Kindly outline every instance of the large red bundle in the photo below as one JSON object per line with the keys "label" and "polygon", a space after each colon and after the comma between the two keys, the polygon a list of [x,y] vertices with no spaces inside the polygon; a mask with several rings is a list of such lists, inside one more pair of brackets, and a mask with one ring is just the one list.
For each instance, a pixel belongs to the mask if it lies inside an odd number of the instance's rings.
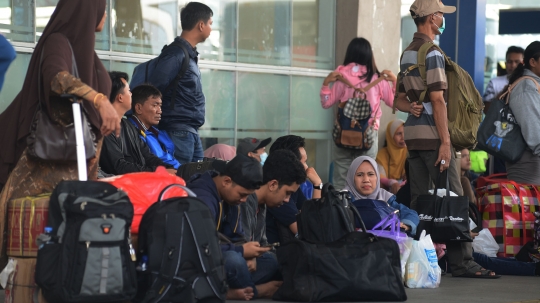
{"label": "large red bundle", "polygon": [[[110,178],[100,179],[100,181],[108,182],[127,193],[134,207],[134,216],[131,229],[132,233],[137,234],[142,217],[148,208],[158,200],[159,195],[165,187],[171,184],[179,184],[185,186],[186,184],[182,178],[171,174],[163,167],[158,167],[155,172],[149,172],[131,173],[119,176],[115,176]],[[187,197],[188,195],[184,190],[178,187],[173,187],[165,193],[163,199],[174,197]]]}
{"label": "large red bundle", "polygon": [[539,196],[540,198],[539,186],[519,184],[509,180],[504,180],[500,174],[493,178],[487,178],[484,180],[486,185],[477,189],[480,204],[479,208],[483,218],[483,227],[490,230],[500,247],[498,256],[503,257],[511,257],[515,256],[523,245],[533,239],[534,212],[540,210]]}

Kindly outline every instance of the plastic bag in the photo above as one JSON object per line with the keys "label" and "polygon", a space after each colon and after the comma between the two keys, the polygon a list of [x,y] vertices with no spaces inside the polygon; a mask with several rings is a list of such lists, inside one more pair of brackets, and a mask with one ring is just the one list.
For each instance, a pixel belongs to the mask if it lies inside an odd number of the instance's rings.
{"label": "plastic bag", "polygon": [[484,254],[490,257],[496,257],[499,250],[499,245],[494,238],[491,233],[489,229],[485,228],[480,231],[478,236],[475,237],[473,241],[472,246],[475,252]]}
{"label": "plastic bag", "polygon": [[372,228],[374,229],[367,231],[378,236],[383,237],[389,238],[395,240],[398,244],[400,251],[400,255],[402,274],[402,278],[404,278],[406,269],[406,263],[409,257],[413,243],[413,239],[408,237],[406,233],[400,231],[400,221],[397,215],[397,210],[386,217]]}
{"label": "plastic bag", "polygon": [[414,239],[408,237],[407,239],[401,242],[398,242],[399,247],[400,251],[400,255],[402,274],[402,278],[405,279],[406,273],[406,265],[408,260],[410,256],[414,241]]}
{"label": "plastic bag", "polygon": [[414,241],[406,268],[406,273],[405,282],[407,287],[412,288],[435,288],[439,287],[441,280],[441,270],[438,264],[438,260],[436,251],[430,236],[426,234],[423,230],[418,241]]}
{"label": "plastic bag", "polygon": [[[133,173],[101,179],[99,181],[107,182],[126,192],[134,208],[134,215],[131,229],[131,233],[138,234],[139,225],[143,215],[150,206],[156,202],[160,193],[167,185],[174,184],[186,185],[185,181],[180,177],[170,174],[164,167],[160,166],[153,172],[145,172]],[[163,199],[174,197],[187,197],[188,195],[183,189],[175,187],[165,193]]]}

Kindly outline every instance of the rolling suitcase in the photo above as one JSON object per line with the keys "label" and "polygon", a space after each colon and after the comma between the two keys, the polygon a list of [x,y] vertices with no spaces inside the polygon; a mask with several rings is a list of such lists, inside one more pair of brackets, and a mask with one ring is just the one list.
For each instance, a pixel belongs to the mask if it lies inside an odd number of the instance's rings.
{"label": "rolling suitcase", "polygon": [[58,184],[51,195],[47,227],[44,233],[38,237],[38,252],[35,276],[36,283],[42,290],[43,295],[48,302],[62,303],[87,302],[124,302],[130,300],[135,296],[137,289],[135,266],[135,252],[131,245],[130,228],[133,217],[133,207],[126,193],[105,182],[87,181],[86,159],[81,120],[80,103],[73,102],[74,123],[76,135],[78,173],[80,181],[63,181]]}

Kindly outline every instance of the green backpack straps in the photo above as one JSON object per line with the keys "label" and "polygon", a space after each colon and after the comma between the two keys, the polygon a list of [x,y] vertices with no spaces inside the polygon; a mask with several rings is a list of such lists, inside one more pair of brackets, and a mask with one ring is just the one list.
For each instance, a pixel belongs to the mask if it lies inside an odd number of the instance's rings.
{"label": "green backpack straps", "polygon": [[[432,42],[427,42],[422,45],[418,51],[417,58],[417,64],[410,67],[409,69],[411,70],[415,68],[418,68],[421,77],[424,85],[424,89],[420,95],[418,102],[425,102],[426,95],[428,91],[427,78],[426,59],[428,51],[434,46],[444,57],[447,62],[447,58],[444,52],[437,45]],[[428,100],[429,102],[429,97]]]}

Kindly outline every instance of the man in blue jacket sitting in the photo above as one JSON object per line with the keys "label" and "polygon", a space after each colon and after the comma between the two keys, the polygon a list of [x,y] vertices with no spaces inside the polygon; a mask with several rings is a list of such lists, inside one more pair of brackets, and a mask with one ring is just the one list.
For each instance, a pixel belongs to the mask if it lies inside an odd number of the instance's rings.
{"label": "man in blue jacket sitting", "polygon": [[261,186],[263,181],[262,165],[255,159],[242,155],[238,155],[229,162],[215,160],[212,165],[216,171],[208,171],[202,174],[196,175],[189,181],[188,186],[210,209],[215,220],[217,230],[220,234],[220,243],[223,254],[227,279],[230,288],[227,295],[228,300],[249,300],[256,297],[269,297],[280,283],[274,280],[278,270],[277,262],[273,256],[269,253],[270,247],[261,247],[259,241],[246,242],[243,231],[240,213],[240,204],[245,203],[249,195]]}
{"label": "man in blue jacket sitting", "polygon": [[136,87],[132,90],[132,115],[128,120],[140,131],[139,136],[149,147],[151,152],[163,161],[163,162],[172,166],[176,169],[181,165],[174,157],[175,146],[171,139],[165,131],[160,131],[156,126],[160,123],[162,112],[162,107],[161,92],[154,86],[147,84],[143,84]]}

